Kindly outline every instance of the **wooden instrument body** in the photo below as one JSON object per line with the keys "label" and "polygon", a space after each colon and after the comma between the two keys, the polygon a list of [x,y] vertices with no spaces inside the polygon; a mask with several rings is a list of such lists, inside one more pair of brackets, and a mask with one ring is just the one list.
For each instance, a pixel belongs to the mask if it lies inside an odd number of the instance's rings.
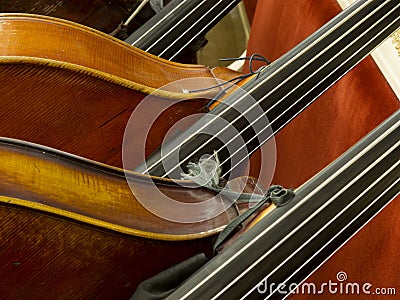
{"label": "wooden instrument body", "polygon": [[[85,298],[108,299],[128,299],[141,281],[175,264],[200,252],[211,254],[212,235],[237,215],[235,210],[231,210],[207,221],[183,224],[159,218],[144,208],[135,197],[127,185],[124,171],[67,155],[49,148],[39,147],[14,140],[1,139],[0,145],[0,248],[1,276],[0,289],[2,296],[8,299],[72,299]],[[135,180],[135,195],[157,199],[159,191],[180,202],[201,202],[214,194],[205,190],[195,190],[182,188],[167,181],[157,183],[157,190],[151,188],[148,180],[139,174],[131,173],[131,180]],[[211,211],[197,211],[205,215]]]}
{"label": "wooden instrument body", "polygon": [[[177,64],[157,58],[117,40],[85,27],[68,22],[39,16],[3,15],[0,48],[1,87],[2,103],[1,118],[6,121],[1,123],[0,135],[32,142],[51,147],[97,161],[118,167],[122,166],[121,158],[122,140],[126,124],[132,112],[141,100],[153,92],[162,97],[153,97],[148,103],[148,110],[152,111],[160,106],[158,101],[169,101],[166,97],[174,98],[180,100],[155,127],[158,132],[151,133],[152,139],[148,148],[149,153],[159,146],[166,131],[178,120],[190,114],[205,112],[205,104],[210,100],[198,98],[190,99],[190,95],[181,93],[170,95],[166,93],[157,94],[156,89],[175,81],[190,78],[208,78],[211,84],[216,83],[215,75],[224,80],[239,74],[228,69],[212,70],[203,66]],[[143,115],[137,124],[145,124],[147,116]],[[18,112],[19,116],[15,117],[14,112]]]}
{"label": "wooden instrument body", "polygon": [[[142,207],[128,187],[122,170],[121,151],[126,124],[133,110],[151,93],[157,95],[146,102],[147,111],[155,111],[162,103],[178,99],[178,104],[168,109],[154,125],[146,149],[149,153],[159,146],[164,135],[173,124],[185,116],[205,111],[205,104],[210,100],[176,92],[157,92],[158,88],[176,80],[202,77],[215,84],[216,78],[227,79],[237,76],[237,72],[221,69],[212,70],[204,66],[182,65],[157,58],[97,31],[65,21],[42,16],[12,15],[3,14],[0,18],[0,77],[2,84],[0,90],[1,115],[0,136],[32,142],[81,156],[92,161],[69,157],[49,149],[29,145],[13,147],[20,142],[3,142],[0,150],[1,240],[1,277],[0,292],[4,297],[41,299],[68,298],[124,299],[131,295],[139,282],[178,262],[199,252],[210,253],[212,236],[237,215],[235,210],[229,211],[207,221],[188,224],[167,221],[152,214]],[[162,192],[179,201],[198,202],[210,197],[210,192],[178,187],[170,182],[156,179],[156,183]],[[147,186],[146,178],[138,174],[133,174],[137,190],[148,197],[155,197]],[[148,117],[145,113],[137,120],[137,124],[145,124]],[[201,211],[205,220],[210,212]]]}
{"label": "wooden instrument body", "polygon": [[[378,125],[400,107],[400,103],[371,57],[368,57],[351,71],[326,92],[313,104],[292,121],[275,137],[277,148],[277,163],[273,183],[289,187],[298,187],[320,171]],[[336,282],[336,274],[341,271],[347,272],[348,282],[370,282],[375,287],[400,287],[399,277],[400,267],[397,248],[400,240],[399,220],[400,204],[398,197],[368,224],[307,280],[319,286],[331,280]],[[258,2],[248,48],[249,53],[259,53],[272,60],[276,59],[323,25],[340,11],[340,7],[335,0],[326,0],[321,3],[309,0],[295,1],[284,1],[268,0]],[[293,295],[293,299],[309,299],[313,295]],[[329,299],[341,299],[343,294],[328,294]],[[375,296],[362,295],[366,299]],[[348,293],[345,298],[352,298]]]}
{"label": "wooden instrument body", "polygon": [[[0,244],[1,248],[0,258],[2,279],[0,283],[0,291],[4,299],[129,299],[135,290],[138,283],[171,266],[200,252],[207,252],[211,244],[211,238],[195,239],[187,241],[163,241],[108,231],[103,228],[91,227],[84,223],[74,222],[69,219],[56,218],[53,214],[46,215],[42,212],[38,213],[25,208],[21,209],[13,205],[2,204],[0,208],[1,236]],[[3,198],[6,202],[13,199]]]}
{"label": "wooden instrument body", "polygon": [[[6,38],[13,43],[4,43],[1,74],[2,80],[14,88],[0,91],[7,109],[3,110],[1,116],[4,120],[0,134],[43,144],[115,166],[121,166],[120,153],[124,126],[131,112],[147,93],[167,83],[178,79],[200,76],[215,79],[210,70],[202,67],[176,65],[160,61],[139,51],[133,55],[127,46],[117,46],[120,50],[115,54],[110,49],[111,45],[120,43],[115,40],[107,43],[108,49],[103,44],[105,38],[97,33],[92,47],[78,45],[90,40],[88,32],[84,30],[84,36],[80,36],[76,29],[72,34],[60,33],[67,29],[59,24],[58,29],[47,45],[43,43],[43,34],[47,29],[38,32],[36,39],[42,43],[40,48],[50,48],[56,38],[64,46],[34,55],[26,52],[30,43],[26,36],[19,41],[14,41],[12,33]],[[278,166],[275,182],[287,186],[295,186],[303,182],[342,152],[386,116],[398,106],[397,102],[391,100],[381,106],[380,113],[376,113],[376,106],[372,101],[367,112],[363,112],[361,130],[352,130],[360,124],[359,120],[344,124],[343,135],[347,137],[333,147],[331,141],[338,138],[336,127],[331,126],[336,122],[343,103],[349,104],[345,101],[335,105],[330,102],[317,107],[313,114],[298,119],[289,127],[278,134]],[[64,241],[76,239],[65,236],[76,231],[71,228],[75,224],[85,230],[87,225],[53,216],[48,217],[42,213],[40,218],[48,218],[55,223],[48,223],[44,220],[39,221],[55,227],[61,226],[62,238],[58,239],[59,247],[51,247],[52,243],[39,245],[41,249],[62,249],[53,253],[50,260],[43,256],[36,257],[39,266],[47,265],[46,274],[50,273],[51,266],[47,261],[58,261],[60,256],[72,250]],[[188,114],[203,110],[205,100],[188,100],[190,110],[180,108],[169,114],[174,119],[170,123],[166,122],[164,126],[155,126],[164,133],[175,121]],[[95,297],[91,292],[102,286],[103,281],[91,281],[93,289],[87,289],[78,284],[87,284],[79,279],[70,284],[75,292],[84,297]],[[98,238],[91,229],[83,233],[88,257],[94,248],[100,247],[94,242]],[[175,261],[161,256],[166,263],[158,269],[153,269],[144,275],[142,279],[196,252],[191,244],[189,250]],[[36,215],[24,210],[18,210],[19,214],[15,216],[7,209],[7,215],[21,222],[34,222],[31,218]],[[61,285],[69,283],[61,282],[51,282],[34,296],[39,298],[48,293],[48,287],[53,285],[60,286],[54,296],[67,288]],[[356,106],[348,108],[351,114],[339,114],[344,120],[352,119],[355,115],[359,116],[360,102],[352,102]],[[5,261],[14,263],[13,267],[23,266],[22,259],[6,254]],[[110,235],[122,238],[109,242],[125,244],[125,237],[114,232]],[[312,161],[327,149],[333,150],[322,157],[318,164]],[[98,254],[99,260],[90,264],[95,268],[107,254]],[[152,249],[152,243],[161,248],[164,242],[150,241],[147,248]],[[10,296],[15,292],[15,285],[6,284]],[[24,241],[36,231],[33,227],[20,241]],[[49,232],[43,240],[50,241],[55,237],[53,232]],[[24,247],[23,257],[32,255],[30,248]],[[51,138],[60,132],[66,132],[66,138]],[[149,151],[162,141],[155,135],[155,143],[149,147]],[[71,265],[67,260],[65,265],[59,266],[58,270],[65,273],[66,266]],[[24,273],[15,273],[26,279],[30,270],[25,269]],[[383,95],[382,90],[374,94],[369,91],[363,96]],[[10,195],[5,198],[4,204],[15,202]],[[314,134],[304,139],[296,139],[296,137],[303,136],[305,132]],[[314,106],[327,101],[320,99],[306,111],[311,111]],[[18,228],[14,228],[4,236],[14,236]],[[37,281],[31,281],[32,285],[39,286],[41,278],[37,276]],[[122,255],[133,257],[135,250],[129,253],[121,251]],[[82,49],[91,49],[85,59],[80,60],[85,55]],[[107,253],[111,247],[104,243],[103,253]],[[15,121],[13,117],[17,111],[22,117]],[[293,148],[300,149],[299,156],[294,156]],[[76,273],[81,273],[88,266],[83,265]],[[107,276],[113,276],[115,270],[108,270]],[[129,236],[127,240],[140,240],[140,238]],[[204,251],[204,243],[195,250]],[[35,26],[49,21],[35,21]],[[72,43],[66,40],[66,36],[76,40]],[[10,45],[21,45],[15,49],[10,49]],[[131,248],[127,243],[119,249]],[[109,293],[116,295],[116,291],[111,288]],[[106,49],[101,57],[97,52]],[[34,107],[29,107],[24,103],[33,103]],[[392,94],[388,90],[386,95],[389,99]],[[74,104],[75,113],[71,109],[71,102]],[[14,277],[10,277],[11,283],[15,284]],[[65,53],[72,54],[72,57],[65,57]],[[73,51],[67,45],[75,45]],[[374,122],[370,122],[370,116],[374,116]],[[112,283],[106,282],[107,290]],[[328,142],[320,137],[329,137]],[[2,24],[8,26],[9,19]],[[151,249],[148,258],[154,254]],[[294,172],[287,174],[288,168]],[[9,34],[17,29],[11,28]],[[116,70],[111,67],[115,62]],[[61,277],[53,276],[56,281]],[[98,107],[105,107],[100,112]],[[159,101],[167,101],[164,97]],[[327,127],[320,126],[323,122]],[[92,121],[87,116],[93,116]],[[349,132],[355,135],[349,137]]]}

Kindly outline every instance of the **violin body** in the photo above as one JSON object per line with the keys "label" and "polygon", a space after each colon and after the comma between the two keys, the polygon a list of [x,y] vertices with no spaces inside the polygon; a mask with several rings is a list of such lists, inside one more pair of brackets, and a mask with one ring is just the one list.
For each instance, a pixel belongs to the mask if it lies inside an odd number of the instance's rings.
{"label": "violin body", "polygon": [[[367,57],[309,107],[275,136],[277,148],[277,163],[273,183],[288,187],[298,187],[315,175],[389,116],[400,107],[399,101],[371,57]],[[397,198],[381,212],[331,258],[320,267],[307,281],[319,285],[330,280],[337,282],[336,275],[341,271],[346,272],[348,276],[347,282],[370,282],[375,287],[400,287],[399,276],[400,269],[398,247],[400,239],[399,222],[400,203]],[[258,2],[249,43],[248,51],[259,53],[272,60],[279,57],[321,26],[341,10],[335,0],[326,0],[319,3],[310,0],[294,1],[279,1],[269,0]],[[337,293],[322,296],[333,300],[344,296]],[[312,295],[293,295],[290,299],[306,299]],[[277,31],[277,24],[281,24],[285,22]],[[374,296],[362,295],[366,299]],[[347,294],[345,299],[350,299],[351,295]]]}
{"label": "violin body", "polygon": [[[202,77],[209,78],[212,83],[218,78],[227,79],[238,74],[234,72],[221,72],[200,66],[185,66],[163,61],[99,33],[69,23],[43,17],[9,16],[1,20],[4,31],[1,41],[0,77],[6,88],[0,91],[2,107],[0,114],[4,121],[1,125],[0,135],[29,141],[65,151],[116,167],[122,167],[121,157],[122,139],[127,121],[132,112],[145,97],[167,83],[180,79]],[[149,240],[155,233],[146,235],[134,234],[111,227],[101,227],[99,223],[87,222],[90,218],[97,220],[95,200],[91,210],[81,219],[82,212],[55,214],[56,209],[38,210],[44,206],[49,206],[45,197],[32,191],[35,182],[23,190],[17,180],[14,187],[7,180],[2,189],[5,224],[35,224],[35,217],[48,228],[60,228],[58,235],[39,227],[30,226],[15,243],[31,243],[33,237],[45,244],[37,244],[44,254],[35,258],[36,270],[44,270],[46,275],[55,270],[49,262],[59,262],[57,276],[47,276],[45,285],[41,276],[29,277],[32,271],[26,261],[32,261],[32,249],[23,245],[15,257],[10,253],[19,247],[14,244],[5,252],[4,261],[16,268],[23,266],[30,269],[21,269],[3,287],[11,297],[16,296],[15,278],[28,278],[33,286],[42,287],[33,297],[41,298],[48,295],[48,289],[58,286],[55,297],[69,289],[75,291],[68,296],[100,298],[116,294],[114,285],[122,288],[121,297],[129,296],[138,282],[127,282],[127,277],[140,275],[139,280],[208,247],[210,241],[189,241],[187,252],[178,258],[174,252],[171,258],[165,258],[165,253],[160,253],[165,264],[150,268],[148,273],[141,275],[153,254],[173,249],[168,242]],[[322,133],[311,115],[306,115],[307,126],[294,122],[293,129],[283,130],[278,134],[278,153],[283,149],[278,161],[276,183],[291,186],[303,181],[323,164],[328,163],[329,155],[321,158],[320,164],[308,165],[295,164],[309,154],[310,140],[294,138],[304,136],[304,132]],[[149,254],[135,264],[126,266],[131,272],[118,284],[108,280],[118,269],[99,269],[99,277],[87,283],[88,278],[70,277],[83,285],[60,280],[66,274],[83,274],[89,266],[64,260],[66,253],[79,253],[80,249],[87,256],[78,257],[74,262],[87,261],[94,269],[116,252],[122,254],[107,266],[111,268],[143,251]],[[162,136],[178,120],[190,114],[204,111],[206,101],[201,98],[189,98],[169,112],[163,122],[155,124],[156,131],[150,132],[151,140],[146,149],[149,153],[161,144]],[[330,122],[335,122],[340,106],[329,103],[321,105],[332,110],[315,113],[323,124],[330,113],[335,113]],[[383,118],[388,110],[397,108],[398,104],[391,100],[381,106],[382,114],[376,114],[376,105],[371,105],[369,114],[377,119]],[[299,149],[300,156],[294,156],[288,169],[296,171],[289,174],[282,168],[282,159],[290,152],[289,147]],[[155,93],[154,106],[170,98],[183,97],[181,93]],[[32,177],[23,172],[24,179],[41,177],[35,167],[36,161],[30,157],[21,165],[31,166]],[[19,230],[13,226],[4,226],[6,246]],[[71,196],[58,204],[57,211],[70,211]],[[356,139],[375,124],[378,120],[365,125],[349,139]],[[352,142],[338,143],[331,156],[337,155]],[[3,173],[5,178],[20,179],[22,174],[16,177],[13,166]],[[214,234],[219,226],[227,220],[230,216],[212,224],[209,235]],[[319,157],[324,148],[316,146],[310,157]],[[102,210],[111,224],[108,208],[115,205],[112,201]],[[197,236],[201,231],[183,232],[177,234]],[[138,240],[150,243],[131,249]],[[54,175],[56,163],[52,162],[47,165]],[[36,41],[32,42],[31,26],[35,27]],[[82,175],[83,185],[94,180]],[[111,241],[100,245],[95,242],[101,239]],[[354,117],[360,106],[358,101],[357,108],[349,117]],[[353,132],[346,123],[344,132]],[[43,42],[44,32],[48,37],[49,42]],[[4,166],[9,159],[7,153],[4,157]],[[121,204],[122,211],[131,204]],[[146,118],[144,114],[138,123],[145,122]],[[89,170],[83,169],[77,174],[85,174]],[[82,245],[75,241],[83,236]],[[106,191],[115,190],[111,184]],[[96,196],[97,189],[89,194]],[[128,291],[123,290],[128,286],[133,288]],[[122,247],[111,246],[114,242]],[[393,96],[388,90],[386,96]],[[317,104],[326,101],[318,99]],[[106,173],[114,173],[110,168]],[[58,191],[56,186],[50,191]],[[170,228],[164,224],[160,228]],[[78,264],[82,269],[74,269]],[[26,287],[21,282],[21,290]],[[198,242],[208,244],[194,245]],[[30,44],[39,46],[30,48]],[[189,198],[186,193],[182,198]],[[71,241],[67,246],[65,240]]]}

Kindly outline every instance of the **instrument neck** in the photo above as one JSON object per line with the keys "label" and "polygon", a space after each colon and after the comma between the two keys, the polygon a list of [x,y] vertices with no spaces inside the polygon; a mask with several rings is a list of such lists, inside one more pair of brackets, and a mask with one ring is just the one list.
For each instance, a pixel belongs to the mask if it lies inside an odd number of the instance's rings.
{"label": "instrument neck", "polygon": [[400,19],[399,14],[400,10],[398,1],[382,0],[358,1],[329,22],[305,40],[261,72],[256,78],[243,87],[258,103],[262,107],[271,123],[275,133],[289,121],[307,107],[325,91],[372,51],[400,26]]}
{"label": "instrument neck", "polygon": [[282,298],[289,293],[328,258],[384,207],[399,194],[400,182],[398,175],[400,171],[400,163],[398,156],[400,145],[398,138],[400,131],[400,109],[388,119],[333,163],[297,190],[293,200],[285,206],[276,208],[190,278],[171,295],[171,299],[196,299],[200,297],[209,299],[250,298],[257,298],[269,299]]}
{"label": "instrument neck", "polygon": [[[137,171],[163,177],[176,177],[175,170],[191,161],[198,161],[202,155],[217,153],[221,163],[222,175],[225,179],[256,150],[308,106],[397,29],[400,25],[400,5],[399,1],[381,0],[363,0],[356,3],[341,13],[304,41],[265,69],[257,76],[227,98],[207,115],[201,119],[175,140],[170,142],[163,150],[163,156],[159,153],[148,158],[146,166],[142,166]],[[170,157],[179,157],[180,166],[173,161],[168,161]]]}
{"label": "instrument neck", "polygon": [[124,41],[130,44],[145,51],[165,59],[171,60],[180,54],[192,43],[202,37],[220,20],[240,2],[239,0],[214,0],[210,1],[204,0],[173,0],[157,14],[137,30],[129,37]]}

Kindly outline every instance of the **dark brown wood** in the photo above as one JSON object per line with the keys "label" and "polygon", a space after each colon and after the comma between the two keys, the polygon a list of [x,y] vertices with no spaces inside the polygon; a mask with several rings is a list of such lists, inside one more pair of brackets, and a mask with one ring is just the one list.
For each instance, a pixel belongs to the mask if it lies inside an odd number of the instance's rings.
{"label": "dark brown wood", "polygon": [[0,207],[0,249],[1,276],[0,289],[3,299],[129,299],[135,290],[137,283],[199,252],[209,250],[211,242],[209,238],[186,241],[164,241],[131,236],[92,227],[85,224],[20,208],[2,203]]}
{"label": "dark brown wood", "polygon": [[61,18],[91,27],[107,33],[112,31],[123,21],[128,17],[133,7],[138,1],[136,0],[93,0],[89,1],[69,0],[41,0],[37,1],[0,1],[0,12],[9,13],[25,13],[45,15]]}

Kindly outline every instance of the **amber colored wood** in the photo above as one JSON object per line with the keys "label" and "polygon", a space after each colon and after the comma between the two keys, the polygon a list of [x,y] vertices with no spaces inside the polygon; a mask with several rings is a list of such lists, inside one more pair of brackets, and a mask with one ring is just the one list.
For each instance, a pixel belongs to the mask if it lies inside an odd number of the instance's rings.
{"label": "amber colored wood", "polygon": [[[0,13],[25,13],[50,16],[75,22],[117,37],[123,40],[144,24],[157,13],[147,3],[130,22],[124,33],[120,29],[120,25],[126,22],[139,5],[141,1],[137,0],[92,0],[88,1],[72,0],[42,0],[28,1],[25,0],[21,1],[0,1]],[[183,53],[173,60],[185,63],[196,63],[196,52],[191,49],[188,49]],[[163,0],[164,6],[169,4],[170,0]],[[181,30],[178,26],[175,30]]]}
{"label": "amber colored wood", "polygon": [[[176,201],[184,203],[199,203],[213,197],[214,193],[204,189],[192,188],[183,188],[169,180],[155,179],[151,181],[145,176],[89,161],[60,152],[53,149],[29,144],[20,141],[1,138],[0,143],[0,192],[2,196],[15,198],[15,200],[6,200],[7,203],[28,207],[67,217],[90,224],[125,233],[149,238],[169,240],[186,240],[214,234],[237,214],[234,210],[230,216],[222,214],[220,219],[211,217],[216,212],[211,209],[204,211],[199,210],[194,213],[211,221],[187,223],[171,222],[153,215],[140,204],[135,195],[157,199],[160,192]],[[222,199],[215,204],[215,209],[221,208],[218,203],[223,203]],[[126,177],[134,183],[129,188]]]}
{"label": "amber colored wood", "polygon": [[[42,16],[3,14],[0,18],[0,79],[2,83],[0,90],[1,111],[0,116],[4,121],[0,126],[0,136],[20,139],[51,147],[97,161],[118,167],[122,166],[121,156],[122,142],[126,124],[135,107],[151,92],[159,96],[147,101],[148,111],[153,111],[169,98],[182,99],[179,103],[163,114],[163,119],[155,123],[154,129],[151,133],[152,139],[147,146],[147,153],[151,152],[160,145],[165,132],[178,120],[190,114],[203,112],[208,99],[198,98],[181,91],[177,93],[157,92],[160,87],[175,81],[188,78],[208,78],[211,84],[216,84],[214,72],[220,72],[204,66],[178,64],[158,58],[92,29],[69,22]],[[236,72],[224,69],[225,77],[236,76]],[[137,124],[145,124],[148,117],[144,114]]]}
{"label": "amber colored wood", "polygon": [[[177,64],[157,58],[97,31],[69,22],[47,17],[17,14],[1,14],[0,19],[0,107],[0,134],[2,138],[0,144],[0,246],[1,276],[0,293],[5,298],[54,299],[128,299],[142,280],[198,252],[210,252],[213,236],[237,214],[234,209],[203,222],[182,224],[158,218],[142,207],[127,185],[121,159],[122,141],[127,121],[135,108],[150,93],[155,94],[146,104],[146,111],[153,111],[162,104],[173,99],[181,101],[163,114],[152,128],[146,150],[150,152],[159,146],[165,133],[175,122],[188,115],[203,111],[208,99],[178,91],[158,91],[161,86],[179,79],[205,77],[214,85],[217,77],[227,79],[237,76],[237,72],[221,69],[212,70],[203,66]],[[158,189],[177,201],[200,202],[210,198],[210,192],[178,187],[167,180],[155,179]],[[128,172],[137,192],[150,198],[155,196],[144,176]],[[145,124],[148,116],[144,113],[136,120],[139,127]],[[195,211],[207,220],[212,211]],[[132,140],[133,147],[144,147],[136,143]],[[45,146],[34,146],[26,142],[32,142]],[[143,161],[131,161],[132,166]],[[59,153],[65,151],[72,154]]]}
{"label": "amber colored wood", "polygon": [[[214,234],[238,214],[233,207],[214,218],[210,218],[204,222],[188,223],[171,222],[154,215],[141,206],[127,185],[125,176],[135,181],[134,188],[141,196],[157,198],[156,190],[150,188],[147,178],[140,174],[126,173],[119,169],[103,165],[51,149],[16,140],[0,138],[0,265],[0,293],[6,299],[129,299],[141,281],[197,253],[210,253]],[[158,190],[176,201],[192,203],[204,201],[215,195],[203,189],[182,188],[168,180],[154,180]],[[214,211],[207,209],[194,211],[205,218]],[[215,208],[219,210],[220,200],[215,202]],[[179,210],[178,214],[188,213]]]}

